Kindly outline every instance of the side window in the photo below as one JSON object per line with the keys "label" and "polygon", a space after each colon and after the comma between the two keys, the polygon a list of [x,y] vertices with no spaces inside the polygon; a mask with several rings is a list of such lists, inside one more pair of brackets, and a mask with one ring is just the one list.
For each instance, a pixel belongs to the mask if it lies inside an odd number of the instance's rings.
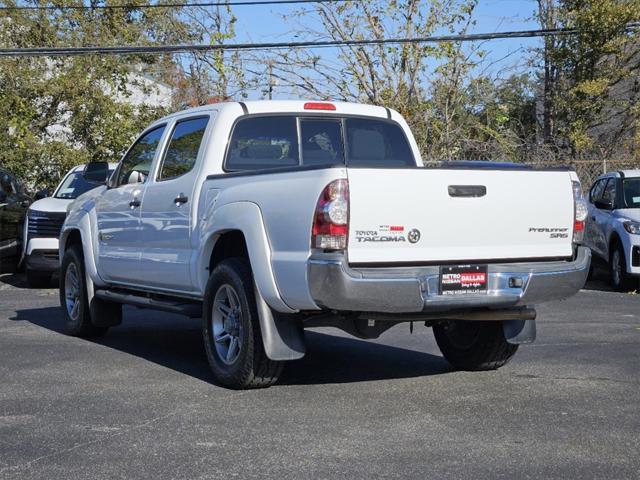
{"label": "side window", "polygon": [[196,162],[198,154],[208,121],[208,117],[179,121],[176,125],[174,129],[157,177],[158,180],[165,180],[175,178],[185,174],[192,170]]}
{"label": "side window", "polygon": [[595,182],[590,192],[590,201],[593,203],[597,200],[601,198],[603,191],[607,181],[606,179],[602,179]]}
{"label": "side window", "polygon": [[615,207],[616,195],[616,184],[617,180],[615,178],[611,178],[607,183],[602,196],[602,199],[606,201],[611,201]]}
{"label": "side window", "polygon": [[159,143],[165,128],[164,124],[148,132],[137,141],[129,151],[119,166],[118,173],[115,186],[117,187],[125,184],[140,183],[144,183],[147,177]]}
{"label": "side window", "polygon": [[250,170],[294,166],[299,165],[299,161],[296,118],[292,116],[267,116],[247,118],[237,122],[232,134],[225,164],[226,168],[230,170]]}
{"label": "side window", "polygon": [[344,165],[344,160],[342,134],[341,122],[338,120],[330,120],[302,119],[300,122],[301,140],[302,160],[303,165],[329,165],[339,163]]}
{"label": "side window", "polygon": [[0,190],[5,198],[11,196],[15,193],[14,185],[12,177],[6,172],[0,171]]}

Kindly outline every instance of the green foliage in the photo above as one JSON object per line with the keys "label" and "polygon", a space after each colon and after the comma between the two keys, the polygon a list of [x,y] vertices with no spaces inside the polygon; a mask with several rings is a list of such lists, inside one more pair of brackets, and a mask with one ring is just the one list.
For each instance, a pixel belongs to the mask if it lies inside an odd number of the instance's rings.
{"label": "green foliage", "polygon": [[[0,164],[27,179],[32,188],[54,185],[70,166],[89,161],[116,161],[139,131],[152,119],[164,114],[164,109],[132,104],[128,101],[133,89],[143,92],[149,88],[143,77],[145,70],[157,63],[167,63],[166,59],[141,56],[89,56],[85,57],[0,58]],[[189,39],[189,27],[168,11],[132,9],[86,10],[10,11],[0,21],[0,45],[4,47],[69,46],[169,43]],[[70,4],[81,2],[66,0]]]}
{"label": "green foliage", "polygon": [[640,0],[559,0],[558,5],[558,21],[560,26],[577,30],[577,35],[567,36],[557,40],[549,53],[550,60],[556,70],[555,82],[552,100],[554,104],[553,121],[555,127],[554,136],[559,139],[565,139],[571,155],[580,158],[604,152],[612,154],[631,150],[632,130],[640,119],[633,108],[639,97],[632,85],[640,80],[640,41],[637,31],[630,31],[625,28],[628,23],[640,20]]}

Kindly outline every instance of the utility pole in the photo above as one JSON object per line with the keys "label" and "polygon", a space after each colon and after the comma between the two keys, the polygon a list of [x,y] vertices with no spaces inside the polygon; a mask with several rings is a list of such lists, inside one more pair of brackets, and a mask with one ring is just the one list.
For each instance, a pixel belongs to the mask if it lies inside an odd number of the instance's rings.
{"label": "utility pole", "polygon": [[[553,116],[552,112],[553,106],[553,99],[556,77],[555,65],[551,56],[556,43],[554,37],[545,37],[544,42],[544,68],[543,91],[543,110],[542,114],[543,118],[543,143],[548,144],[552,142],[553,124]],[[543,29],[551,29],[556,28],[556,10],[554,4],[555,0],[538,0],[539,18],[540,24]]]}
{"label": "utility pole", "polygon": [[273,87],[273,63],[271,59],[268,63],[268,99],[272,101]]}

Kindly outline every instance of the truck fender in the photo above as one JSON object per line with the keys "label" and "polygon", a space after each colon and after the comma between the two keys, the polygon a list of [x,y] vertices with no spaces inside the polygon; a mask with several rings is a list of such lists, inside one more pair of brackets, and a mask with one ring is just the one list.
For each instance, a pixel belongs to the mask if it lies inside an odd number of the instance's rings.
{"label": "truck fender", "polygon": [[60,237],[59,248],[59,257],[61,262],[64,255],[68,238],[76,230],[81,236],[85,267],[86,286],[88,301],[91,305],[95,291],[95,285],[102,286],[106,286],[104,282],[99,278],[95,257],[94,244],[95,240],[91,226],[91,214],[95,215],[95,210],[88,210],[82,209],[72,210],[65,221]]}
{"label": "truck fender", "polygon": [[215,243],[222,234],[229,231],[240,231],[244,236],[246,243],[251,267],[257,290],[269,306],[278,312],[285,313],[295,313],[296,311],[287,305],[280,296],[271,264],[271,251],[260,209],[255,203],[243,201],[225,204],[207,214],[203,221],[201,246],[197,272],[200,291],[204,292],[208,278],[207,272],[211,253],[215,247]]}
{"label": "truck fender", "polygon": [[[198,272],[205,272],[217,239],[226,232],[236,230],[242,232],[246,241],[249,259],[254,279],[254,288],[259,319],[265,352],[268,358],[275,361],[302,359],[306,352],[302,324],[287,314],[296,313],[282,299],[279,293],[271,265],[271,252],[260,209],[254,202],[233,202],[219,207],[205,217],[203,227],[203,239]],[[208,278],[200,278],[202,292]]]}

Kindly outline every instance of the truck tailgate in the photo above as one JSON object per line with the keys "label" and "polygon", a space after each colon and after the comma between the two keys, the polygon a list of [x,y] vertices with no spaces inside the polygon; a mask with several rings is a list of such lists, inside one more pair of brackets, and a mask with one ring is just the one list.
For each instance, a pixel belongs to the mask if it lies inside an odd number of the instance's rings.
{"label": "truck tailgate", "polygon": [[457,262],[480,262],[487,261],[567,257],[571,256],[574,211],[572,187],[569,171],[557,171],[465,169],[367,169],[353,168],[348,170],[350,205],[348,256],[351,264]]}

